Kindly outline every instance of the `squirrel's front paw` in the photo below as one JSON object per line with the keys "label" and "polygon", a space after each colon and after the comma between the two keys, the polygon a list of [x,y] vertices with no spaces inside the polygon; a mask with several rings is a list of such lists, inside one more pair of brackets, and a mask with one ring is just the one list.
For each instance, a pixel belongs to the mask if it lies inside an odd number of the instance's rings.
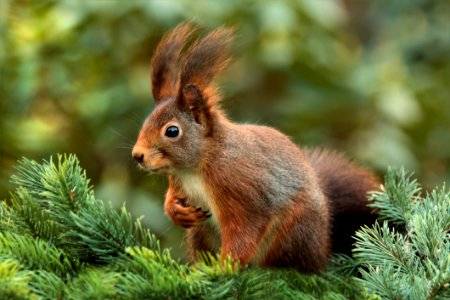
{"label": "squirrel's front paw", "polygon": [[211,215],[209,211],[204,211],[200,208],[195,208],[197,207],[185,205],[185,202],[182,200],[175,199],[172,204],[170,208],[166,211],[169,216],[174,224],[182,226],[188,228],[198,225],[202,222],[208,219]]}

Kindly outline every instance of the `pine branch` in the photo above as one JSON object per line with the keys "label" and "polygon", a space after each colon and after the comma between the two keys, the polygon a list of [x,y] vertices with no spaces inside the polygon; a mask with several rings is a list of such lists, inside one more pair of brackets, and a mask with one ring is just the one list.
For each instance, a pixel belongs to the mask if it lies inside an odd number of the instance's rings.
{"label": "pine branch", "polygon": [[60,276],[72,276],[80,265],[75,257],[70,257],[60,249],[42,240],[34,239],[31,237],[19,235],[11,232],[2,232],[0,235],[0,256],[2,259],[11,259],[16,260],[28,269],[31,270],[43,270],[55,273]]}
{"label": "pine branch", "polygon": [[448,244],[450,240],[450,193],[444,185],[440,190],[434,190],[426,196],[426,198],[422,201],[418,201],[412,208],[412,215],[409,223],[408,224],[408,229],[411,233],[411,238],[417,252],[423,256],[435,262],[439,261],[442,257],[442,253],[449,249]]}
{"label": "pine branch", "polygon": [[370,206],[378,210],[380,220],[387,220],[391,225],[405,225],[409,220],[411,213],[411,208],[412,204],[415,200],[420,199],[421,188],[416,179],[412,179],[412,173],[408,173],[402,168],[398,171],[389,167],[385,179],[385,183],[380,192],[373,192],[370,198],[372,202]]}
{"label": "pine branch", "polygon": [[0,262],[0,299],[32,299],[34,296],[28,288],[28,284],[32,278],[31,273],[27,271],[22,271],[20,265],[17,261],[11,260],[3,260],[3,258]]}
{"label": "pine branch", "polygon": [[[141,287],[142,288],[146,287],[144,290],[155,297],[165,297],[178,298],[182,297],[191,298],[197,298],[205,292],[204,282],[199,278],[191,278],[191,270],[185,265],[183,265],[173,259],[167,249],[162,251],[156,251],[143,247],[135,247],[127,249],[128,256],[117,263],[114,269],[127,274],[123,279],[126,281],[145,280],[148,284]],[[126,289],[125,285],[122,290]]]}
{"label": "pine branch", "polygon": [[62,299],[66,287],[65,285],[65,281],[60,277],[54,273],[41,270],[32,272],[32,278],[29,283],[29,290],[34,294],[44,299]]}
{"label": "pine branch", "polygon": [[122,299],[117,296],[116,286],[119,280],[120,274],[113,272],[109,272],[102,268],[94,268],[85,270],[78,275],[75,279],[68,284],[65,290],[66,299],[76,300],[101,299]]}
{"label": "pine branch", "polygon": [[12,177],[12,182],[20,185],[13,197],[13,211],[22,224],[23,232],[29,232],[35,237],[39,237],[53,243],[59,247],[66,249],[68,253],[82,261],[102,264],[112,262],[116,257],[124,254],[126,247],[138,245],[159,249],[159,244],[154,236],[147,230],[143,229],[139,219],[133,222],[130,215],[124,207],[119,214],[110,205],[106,205],[101,201],[96,199],[85,173],[81,168],[75,156],[58,156],[58,161],[56,165],[52,159],[41,164],[25,159],[20,162],[17,168],[19,174]]}
{"label": "pine branch", "polygon": [[40,238],[53,244],[57,244],[58,231],[59,232],[63,231],[63,228],[53,221],[51,214],[46,210],[41,208],[37,202],[32,197],[25,188],[20,187],[16,190],[16,194],[12,195],[11,204],[10,217],[14,219],[14,223],[21,225],[16,228],[15,232],[29,235],[36,238]]}
{"label": "pine branch", "polygon": [[414,272],[417,266],[411,261],[411,257],[409,254],[413,251],[411,243],[400,234],[396,233],[394,229],[389,228],[387,222],[384,222],[382,228],[378,223],[372,228],[365,227],[356,233],[356,247],[354,250],[354,255],[359,261],[363,261],[365,264],[373,266],[379,266],[387,264],[396,271],[407,272]]}
{"label": "pine branch", "polygon": [[354,251],[355,256],[362,266],[360,270],[362,277],[360,281],[372,291],[387,299],[431,299],[449,296],[450,274],[450,192],[444,187],[439,190],[434,190],[423,198],[419,196],[420,188],[416,180],[411,179],[411,175],[402,170],[398,171],[390,169],[386,177],[386,188],[381,192],[372,194],[373,206],[378,209],[381,216],[395,225],[402,224],[405,228],[405,232],[399,232],[389,227],[386,220],[381,227],[378,223],[372,228],[364,228],[356,233],[356,247]]}
{"label": "pine branch", "polygon": [[63,219],[67,214],[67,211],[76,211],[81,207],[94,203],[92,187],[89,184],[89,179],[87,179],[85,171],[80,168],[79,163],[75,156],[71,155],[67,156],[58,155],[58,164],[53,163],[52,157],[48,162],[44,160],[42,164],[23,158],[16,167],[17,171],[17,175],[12,175],[11,182],[28,190],[31,196],[38,200],[41,206],[49,210],[55,218]]}
{"label": "pine branch", "polygon": [[154,249],[159,249],[159,244],[155,237],[147,230],[143,229],[139,220],[133,222],[130,214],[123,206],[119,215],[111,206],[99,201],[94,212],[91,207],[80,209],[77,214],[73,213],[70,216],[70,221],[73,222],[73,228],[62,236],[66,242],[64,247],[70,247],[75,253],[85,258],[85,261],[97,263],[108,263],[114,261],[116,257],[124,254],[127,247],[136,245],[148,247]]}

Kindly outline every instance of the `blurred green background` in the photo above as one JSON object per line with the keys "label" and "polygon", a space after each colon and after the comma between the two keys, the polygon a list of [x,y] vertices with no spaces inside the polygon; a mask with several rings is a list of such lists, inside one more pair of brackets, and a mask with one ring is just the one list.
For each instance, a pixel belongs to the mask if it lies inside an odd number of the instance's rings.
{"label": "blurred green background", "polygon": [[382,175],[388,165],[401,166],[414,171],[427,188],[450,180],[450,1],[400,0],[362,1],[326,0],[282,1],[246,1],[238,0],[216,1],[106,1],[32,1],[0,0],[0,155],[0,198],[8,198],[9,180],[16,162],[22,156],[38,160],[60,153],[76,153],[91,179],[98,197],[119,206],[125,201],[135,216],[144,215],[144,223],[160,237],[164,245],[172,247],[176,256],[183,257],[182,230],[173,226],[163,214],[162,204],[167,182],[163,178],[149,176],[138,169],[131,158],[130,151],[143,120],[153,107],[149,81],[149,64],[152,52],[161,36],[182,21],[190,20],[208,31],[222,25],[238,25],[234,64],[221,78],[225,107],[233,120],[271,125],[291,136],[297,143],[307,146],[323,146],[339,150]]}

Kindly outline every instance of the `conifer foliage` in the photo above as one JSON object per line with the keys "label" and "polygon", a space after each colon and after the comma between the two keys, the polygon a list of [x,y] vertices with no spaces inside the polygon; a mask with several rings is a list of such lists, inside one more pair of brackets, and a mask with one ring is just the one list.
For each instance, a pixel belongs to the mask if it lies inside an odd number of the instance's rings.
{"label": "conifer foliage", "polygon": [[329,270],[319,275],[304,275],[292,270],[267,270],[252,268],[240,268],[230,259],[220,262],[215,255],[205,253],[201,262],[195,265],[185,265],[173,259],[168,249],[161,249],[157,238],[141,225],[140,220],[134,220],[124,206],[119,212],[96,198],[85,173],[75,156],[68,155],[40,163],[25,159],[19,162],[16,173],[11,180],[18,186],[9,200],[0,203],[0,299],[318,299],[380,299],[377,295],[390,299],[443,299],[450,296],[449,291],[450,256],[449,251],[450,204],[449,193],[444,187],[421,198],[419,185],[406,172],[389,170],[383,191],[372,195],[374,208],[379,211],[384,223],[360,230],[356,236],[355,259],[341,256],[334,258]]}
{"label": "conifer foliage", "polygon": [[422,196],[421,186],[404,170],[395,171],[390,168],[386,176],[385,185],[381,192],[374,192],[371,197],[373,201],[372,206],[379,211],[381,219],[385,220],[381,225],[377,224],[372,228],[364,228],[356,233],[356,246],[354,250],[355,257],[362,265],[360,272],[362,276],[360,281],[383,298],[390,299],[450,299],[450,191],[444,186]]}

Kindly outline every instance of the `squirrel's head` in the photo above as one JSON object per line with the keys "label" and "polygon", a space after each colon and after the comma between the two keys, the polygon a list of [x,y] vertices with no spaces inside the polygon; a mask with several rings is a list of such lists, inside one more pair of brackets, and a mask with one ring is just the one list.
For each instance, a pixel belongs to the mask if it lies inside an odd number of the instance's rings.
{"label": "squirrel's head", "polygon": [[220,96],[214,84],[215,76],[228,65],[232,30],[223,28],[213,31],[204,37],[188,43],[189,38],[193,35],[193,28],[188,24],[182,24],[164,36],[157,48],[153,57],[151,77],[153,97],[155,101],[155,107],[153,111],[143,124],[136,143],[132,151],[133,158],[142,166],[154,172],[170,174],[178,170],[193,169],[198,166],[204,153],[218,128],[216,126],[221,114],[218,104]]}

